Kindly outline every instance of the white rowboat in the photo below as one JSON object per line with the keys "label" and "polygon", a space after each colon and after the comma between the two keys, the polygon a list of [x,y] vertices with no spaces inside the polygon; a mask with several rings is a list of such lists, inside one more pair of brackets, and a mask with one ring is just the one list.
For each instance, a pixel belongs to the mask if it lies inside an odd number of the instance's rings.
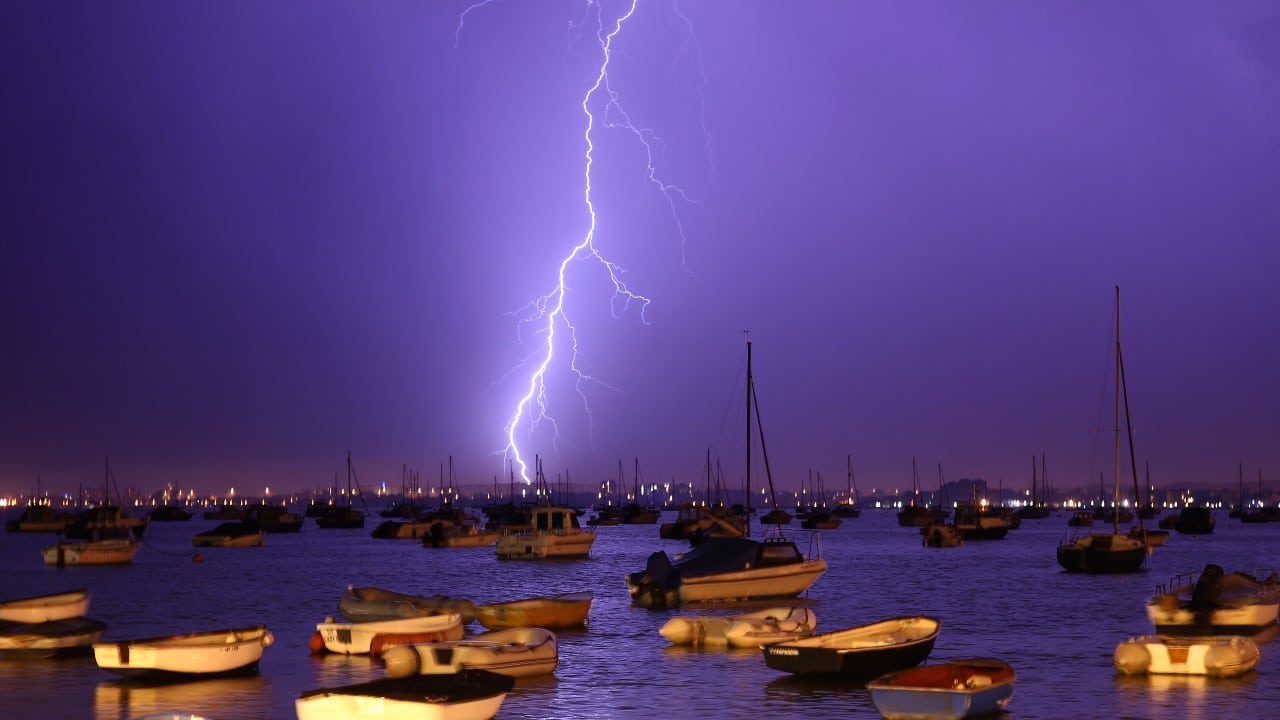
{"label": "white rowboat", "polygon": [[80,589],[71,591],[47,595],[30,597],[0,602],[0,621],[24,623],[40,623],[85,616],[88,612],[90,597],[88,590]]}
{"label": "white rowboat", "polygon": [[372,622],[354,623],[339,623],[330,618],[316,626],[327,651],[340,654],[378,654],[386,647],[410,643],[462,639],[464,633],[460,615],[455,612],[438,615]]}
{"label": "white rowboat", "polygon": [[93,645],[95,660],[100,668],[123,676],[210,675],[255,671],[264,649],[273,644],[273,634],[262,625],[249,627],[206,631],[152,638],[97,643]]}

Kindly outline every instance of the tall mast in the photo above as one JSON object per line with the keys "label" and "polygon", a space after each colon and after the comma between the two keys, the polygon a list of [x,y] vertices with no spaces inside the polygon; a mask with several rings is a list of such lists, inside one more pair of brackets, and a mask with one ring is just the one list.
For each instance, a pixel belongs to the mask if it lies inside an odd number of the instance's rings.
{"label": "tall mast", "polygon": [[1116,365],[1115,380],[1115,398],[1114,465],[1115,479],[1113,491],[1113,517],[1114,533],[1119,535],[1119,511],[1118,507],[1119,499],[1120,437],[1120,409],[1122,385],[1121,376],[1122,371],[1120,339],[1120,301],[1119,288],[1117,285],[1115,289],[1116,307],[1116,318],[1115,361]]}
{"label": "tall mast", "polygon": [[[745,488],[749,498],[751,490],[751,460],[752,418],[751,406],[753,381],[752,374],[752,344],[748,339],[747,346],[746,409],[746,463]],[[749,537],[750,519],[748,515],[744,534]],[[771,508],[777,509],[776,499],[771,497],[770,502]]]}

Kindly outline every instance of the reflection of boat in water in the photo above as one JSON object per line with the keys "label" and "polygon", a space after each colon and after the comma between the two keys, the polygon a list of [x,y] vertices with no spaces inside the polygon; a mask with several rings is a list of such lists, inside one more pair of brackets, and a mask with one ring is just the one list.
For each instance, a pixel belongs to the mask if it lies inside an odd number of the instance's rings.
{"label": "reflection of boat in water", "polygon": [[139,718],[156,716],[166,718],[177,708],[198,717],[214,718],[252,715],[259,710],[269,682],[261,674],[204,679],[172,683],[155,683],[131,681],[118,678],[98,683],[94,691],[94,716],[97,720]]}

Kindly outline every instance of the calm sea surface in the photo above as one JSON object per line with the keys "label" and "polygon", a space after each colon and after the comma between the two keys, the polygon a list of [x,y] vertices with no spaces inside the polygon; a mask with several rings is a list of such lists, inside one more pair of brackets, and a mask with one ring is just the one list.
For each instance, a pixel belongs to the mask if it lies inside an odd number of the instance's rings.
{"label": "calm sea surface", "polygon": [[[548,562],[497,561],[491,549],[427,549],[412,541],[372,539],[367,530],[320,530],[312,522],[298,535],[268,535],[265,548],[202,550],[206,562],[192,563],[191,535],[217,523],[200,520],[152,524],[132,566],[58,569],[44,566],[38,551],[53,540],[50,534],[0,533],[0,600],[85,587],[93,592],[90,616],[108,623],[104,641],[263,623],[276,635],[261,663],[261,676],[156,686],[126,684],[96,667],[92,657],[41,661],[0,659],[0,718],[116,720],[178,710],[217,720],[294,718],[294,701],[301,691],[381,677],[381,668],[366,657],[311,656],[307,648],[316,623],[333,614],[345,585],[374,585],[408,593],[460,595],[481,603],[584,590],[596,592],[587,630],[560,633],[560,667],[552,678],[519,681],[498,718],[879,718],[864,688],[799,681],[765,666],[760,651],[694,651],[669,647],[657,630],[675,611],[656,612],[630,607],[623,575],[641,568],[653,549],[684,552],[688,543],[659,539],[656,525],[602,527],[589,559]],[[1007,718],[1241,718],[1266,716],[1280,704],[1280,643],[1264,642],[1257,672],[1230,682],[1182,678],[1119,678],[1110,661],[1117,642],[1152,631],[1143,607],[1158,583],[1215,561],[1229,571],[1280,566],[1280,524],[1241,524],[1220,513],[1215,534],[1197,537],[1174,534],[1141,574],[1096,577],[1064,574],[1055,562],[1055,547],[1068,533],[1065,513],[1026,522],[1002,541],[970,542],[958,549],[924,549],[914,528],[899,528],[892,512],[871,510],[820,537],[830,568],[803,599],[817,614],[819,631],[830,631],[898,615],[928,614],[944,621],[931,661],[991,655],[1012,663],[1019,675]],[[706,612],[729,615],[736,609],[722,606]]]}

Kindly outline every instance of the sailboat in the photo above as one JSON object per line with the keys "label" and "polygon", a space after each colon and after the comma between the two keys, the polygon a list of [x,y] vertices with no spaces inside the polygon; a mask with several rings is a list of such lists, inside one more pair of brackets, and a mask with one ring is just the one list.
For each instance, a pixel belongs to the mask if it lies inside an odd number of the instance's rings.
{"label": "sailboat", "polygon": [[857,504],[858,493],[856,487],[852,467],[851,455],[847,455],[847,485],[846,496],[844,500],[837,504],[833,511],[836,516],[842,518],[855,518],[859,517],[861,511]]}
{"label": "sailboat", "polygon": [[346,496],[346,504],[342,506],[335,506],[322,516],[316,517],[317,527],[328,529],[347,529],[364,527],[364,513],[352,507],[354,473],[350,453],[349,451],[347,459],[348,486]]}
{"label": "sailboat", "polygon": [[[1257,507],[1252,509],[1245,509],[1239,518],[1242,522],[1249,523],[1280,522],[1280,509],[1275,506],[1266,506],[1263,491],[1261,470],[1258,472],[1258,488]],[[1242,463],[1241,465],[1241,478],[1242,476]]]}
{"label": "sailboat", "polygon": [[[1141,519],[1138,526],[1139,536],[1135,538],[1119,530],[1119,513],[1112,513],[1113,529],[1111,533],[1089,533],[1057,547],[1057,561],[1067,572],[1082,572],[1100,574],[1134,572],[1142,569],[1149,552],[1144,536]],[[1121,452],[1120,439],[1121,401],[1123,397],[1125,425],[1127,431],[1135,495],[1137,491],[1136,461],[1133,456],[1133,440],[1120,339],[1120,297],[1118,285],[1115,290],[1116,313],[1115,364],[1115,418],[1113,507],[1118,509],[1120,496],[1119,481]]]}
{"label": "sailboat", "polygon": [[[1032,472],[1031,503],[1016,510],[1015,516],[1021,519],[1042,519],[1048,517],[1050,513],[1050,509],[1043,497],[1043,490],[1037,492],[1036,459],[1033,454],[1031,463]],[[1041,477],[1042,487],[1044,482],[1047,478]],[[1043,463],[1043,454],[1041,462]]]}
{"label": "sailboat", "polygon": [[[639,461],[636,457],[633,477],[634,481],[632,499],[621,507],[621,522],[625,524],[656,524],[659,518],[659,511],[641,504],[641,486]],[[621,466],[619,474],[621,480]]]}
{"label": "sailboat", "polygon": [[[749,536],[728,538],[708,538],[674,563],[664,551],[652,552],[643,571],[628,574],[626,580],[633,605],[657,609],[680,606],[691,603],[714,601],[739,601],[770,598],[794,597],[805,591],[826,571],[827,563],[823,558],[803,555],[795,542],[784,537],[780,528],[767,533],[762,540],[750,539],[748,523],[743,526]],[[756,397],[751,367],[751,344],[748,340],[747,347],[746,406],[747,414],[746,471],[747,494],[749,498],[752,426],[752,401]],[[771,506],[777,506],[756,400],[755,429],[759,434],[769,485]]]}
{"label": "sailboat", "polygon": [[117,535],[126,529],[136,539],[140,539],[149,525],[149,516],[134,517],[122,507],[122,503],[111,503],[113,485],[118,500],[119,490],[114,481],[108,458],[104,460],[104,487],[101,503],[97,506],[83,509],[65,527],[63,534],[70,539],[82,540],[95,538],[105,530]]}
{"label": "sailboat", "polygon": [[827,508],[825,496],[825,492],[820,473],[818,473],[817,498],[816,504],[812,506],[801,522],[801,528],[814,530],[827,529],[838,529],[842,522],[837,514]]}
{"label": "sailboat", "polygon": [[934,521],[934,514],[927,505],[920,503],[920,491],[916,459],[913,455],[913,487],[914,493],[909,505],[904,505],[897,515],[899,526],[908,527],[925,527]]}

